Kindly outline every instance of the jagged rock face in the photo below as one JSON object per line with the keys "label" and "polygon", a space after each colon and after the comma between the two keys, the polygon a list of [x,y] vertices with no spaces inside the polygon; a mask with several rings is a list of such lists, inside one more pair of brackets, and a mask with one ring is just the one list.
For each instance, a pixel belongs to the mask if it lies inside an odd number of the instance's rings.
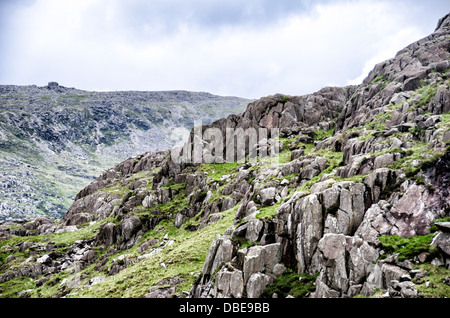
{"label": "jagged rock face", "polygon": [[[239,160],[237,146],[234,142],[235,138],[239,138],[242,133],[251,129],[255,129],[259,141],[266,139],[260,135],[259,129],[262,128],[266,130],[266,138],[271,138],[271,129],[276,129],[282,137],[289,136],[303,132],[303,137],[312,140],[311,135],[314,135],[313,128],[329,130],[334,126],[333,120],[341,111],[354,88],[353,86],[343,88],[339,87],[327,87],[309,95],[299,96],[290,96],[278,94],[260,99],[249,104],[243,115],[231,115],[227,117],[216,121],[209,125],[202,125],[202,134],[208,129],[219,129],[222,133],[222,137],[225,144],[223,146],[223,158],[227,158],[227,148],[233,148],[234,157],[231,160]],[[250,142],[248,136],[246,136],[245,146],[243,157],[247,156],[254,148],[258,148],[258,144],[249,146]],[[188,143],[192,143],[195,139],[195,129],[192,129]],[[234,129],[233,133],[227,137],[227,129]],[[190,153],[193,153],[193,145],[190,145]],[[184,149],[179,155],[183,155]]]}
{"label": "jagged rock face", "polygon": [[[449,184],[450,180],[450,116],[447,108],[450,17],[446,16],[432,35],[409,46],[391,60],[378,64],[361,85],[342,88],[327,88],[302,97],[277,95],[252,102],[242,115],[232,115],[205,127],[219,128],[224,135],[226,128],[278,128],[281,136],[269,136],[255,147],[278,144],[281,152],[275,162],[271,156],[258,161],[200,164],[173,161],[170,151],[150,152],[130,158],[108,170],[80,192],[68,212],[58,224],[45,219],[0,226],[0,234],[6,238],[16,235],[21,236],[82,233],[86,236],[57,253],[56,245],[23,241],[19,246],[5,245],[4,250],[22,253],[31,249],[40,256],[20,263],[8,255],[0,269],[0,282],[8,282],[19,276],[51,278],[53,273],[61,273],[75,264],[86,270],[85,286],[77,289],[67,282],[58,294],[85,292],[90,287],[100,294],[104,278],[131,270],[132,276],[145,275],[151,262],[156,261],[160,270],[178,263],[188,267],[201,258],[194,280],[191,273],[181,272],[170,278],[159,272],[154,275],[160,278],[144,292],[139,289],[137,297],[272,297],[266,291],[289,275],[303,275],[292,284],[312,279],[315,287],[296,297],[353,297],[357,295],[391,297],[422,297],[417,285],[426,285],[423,279],[432,279],[426,270],[418,269],[419,265],[433,266],[446,275],[450,275],[449,224],[439,219],[450,218]],[[412,237],[428,241],[416,251],[392,251],[386,239],[401,239],[403,248]],[[191,279],[190,291],[179,291],[179,282]],[[450,296],[450,291],[445,279],[440,281],[444,297]],[[169,238],[180,230],[180,239]],[[199,240],[207,234],[210,238],[206,243]],[[186,243],[194,235],[198,241]],[[220,224],[221,232],[212,232]],[[127,291],[139,288],[127,285]],[[192,246],[200,250],[192,254]],[[90,232],[83,232],[88,223]],[[207,146],[211,140],[202,140]]]}
{"label": "jagged rock face", "polygon": [[328,87],[321,90],[316,93],[304,96],[292,97],[281,95],[276,95],[272,97],[264,98],[249,104],[247,109],[237,123],[237,127],[247,128],[253,127],[297,129],[315,125],[328,119],[335,118],[341,110],[343,104],[347,101],[351,88]]}

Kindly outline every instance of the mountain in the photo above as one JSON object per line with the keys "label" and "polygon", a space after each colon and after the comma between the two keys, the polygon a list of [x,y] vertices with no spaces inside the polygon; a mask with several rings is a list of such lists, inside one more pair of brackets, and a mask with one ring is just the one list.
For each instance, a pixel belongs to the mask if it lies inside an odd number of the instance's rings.
{"label": "mountain", "polygon": [[25,217],[48,216],[59,218],[67,211],[77,193],[108,168],[132,156],[148,151],[167,149],[181,142],[196,119],[208,123],[227,114],[242,112],[249,101],[241,98],[216,96],[208,93],[180,91],[147,92],[133,91],[105,92],[90,92],[62,86],[55,82],[50,82],[46,87],[4,85],[0,87],[0,220]]}
{"label": "mountain", "polygon": [[338,298],[361,297],[390,298],[448,298],[450,294],[450,85],[450,15],[445,15],[432,34],[408,46],[391,59],[377,64],[360,86],[328,87],[304,96],[273,95],[250,102],[243,114],[233,114],[206,125],[192,127],[187,141],[182,145],[167,150],[146,152],[128,159],[109,169],[78,193],[72,205],[60,221],[43,218],[4,223],[0,227],[0,282],[2,297],[56,297],[235,298]]}

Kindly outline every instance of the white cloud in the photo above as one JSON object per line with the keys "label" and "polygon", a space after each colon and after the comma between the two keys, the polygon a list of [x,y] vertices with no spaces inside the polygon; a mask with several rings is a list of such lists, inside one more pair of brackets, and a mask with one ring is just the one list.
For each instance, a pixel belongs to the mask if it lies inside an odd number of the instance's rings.
{"label": "white cloud", "polygon": [[364,63],[361,73],[358,77],[347,80],[347,84],[352,85],[357,85],[361,83],[368,74],[375,66],[377,64],[386,60],[393,58],[399,50],[416,41],[423,37],[425,34],[415,26],[395,30],[394,32],[386,32],[386,36],[378,39],[371,45],[372,53]]}
{"label": "white cloud", "polygon": [[[234,3],[219,21],[213,21],[218,15],[211,6],[202,7],[199,0],[193,2],[199,9],[169,11],[167,2],[155,1],[152,7],[146,2],[126,2],[115,0],[37,0],[35,4],[18,12],[14,24],[9,26],[15,40],[5,50],[1,58],[8,61],[0,80],[4,84],[31,84],[44,85],[50,81],[57,81],[62,85],[90,90],[161,90],[182,89],[256,98],[280,92],[295,95],[309,93],[327,85],[343,85],[360,82],[375,64],[393,56],[400,49],[430,32],[399,14],[399,5],[386,1],[351,1],[325,2],[314,6],[300,5],[297,12],[287,5],[278,7],[273,19],[258,6],[249,6],[244,13],[236,17],[238,1]],[[139,4],[134,7],[125,7],[124,3]]]}

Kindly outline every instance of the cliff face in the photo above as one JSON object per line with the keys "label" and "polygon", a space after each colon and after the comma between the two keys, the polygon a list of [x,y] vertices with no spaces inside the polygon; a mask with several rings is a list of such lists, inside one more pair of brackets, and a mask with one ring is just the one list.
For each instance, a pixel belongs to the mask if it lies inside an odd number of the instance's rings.
{"label": "cliff face", "polygon": [[[250,103],[243,114],[228,117],[191,131],[191,142],[180,149],[146,153],[126,160],[103,174],[78,194],[75,201],[60,222],[38,219],[20,225],[4,224],[1,228],[2,261],[0,281],[5,296],[15,295],[12,287],[23,275],[36,279],[22,288],[21,296],[44,297],[65,295],[75,297],[282,297],[450,297],[450,201],[449,196],[450,168],[450,81],[448,77],[450,54],[450,18],[447,14],[431,35],[408,46],[391,59],[376,65],[361,85],[341,88],[328,87],[307,96],[270,96]],[[245,134],[244,162],[219,163],[221,155],[240,152],[234,140]],[[211,162],[198,164],[193,161],[196,150],[196,141],[201,145],[201,154],[211,154]],[[253,149],[266,150],[268,156],[250,160]],[[248,131],[265,132],[255,145]],[[214,140],[203,138],[208,130],[219,132]],[[174,153],[190,160],[173,161]],[[223,141],[223,148],[215,148],[217,140]],[[31,244],[29,236],[40,234]]]}

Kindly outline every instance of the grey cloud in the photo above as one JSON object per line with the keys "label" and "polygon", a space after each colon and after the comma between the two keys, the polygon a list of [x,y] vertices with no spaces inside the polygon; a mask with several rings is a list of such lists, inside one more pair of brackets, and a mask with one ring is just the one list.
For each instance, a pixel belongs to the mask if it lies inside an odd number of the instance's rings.
{"label": "grey cloud", "polygon": [[311,8],[311,1],[302,1],[286,0],[282,1],[264,0],[229,0],[225,1],[215,0],[203,1],[205,0],[188,0],[184,1],[170,0],[159,0],[153,1],[135,0],[121,3],[120,8],[122,23],[134,31],[142,29],[143,26],[157,26],[167,32],[175,31],[181,25],[187,25],[211,29],[232,26],[230,27],[247,26],[256,26],[260,27],[269,26],[274,23],[293,14],[297,15]]}

